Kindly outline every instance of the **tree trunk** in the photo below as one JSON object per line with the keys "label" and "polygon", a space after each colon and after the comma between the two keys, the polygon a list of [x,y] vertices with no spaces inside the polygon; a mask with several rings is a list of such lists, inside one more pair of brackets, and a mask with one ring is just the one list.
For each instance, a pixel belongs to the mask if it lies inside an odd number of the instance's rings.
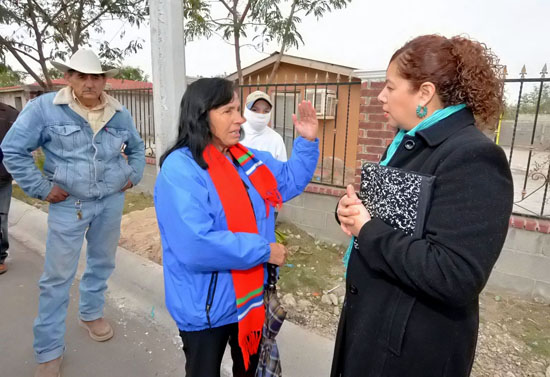
{"label": "tree trunk", "polygon": [[287,36],[289,32],[291,22],[297,6],[298,0],[294,0],[291,9],[289,17],[288,17],[285,29],[285,33],[282,37],[282,41],[281,46],[278,57],[274,64],[271,72],[268,79],[268,84],[272,83],[275,76],[280,65],[281,60],[283,56],[287,46]]}
{"label": "tree trunk", "polygon": [[34,79],[35,79],[38,84],[45,89],[47,89],[47,83],[45,83],[37,73],[33,71],[33,70],[25,61],[13,47],[8,43],[4,44],[3,44],[14,57],[21,65],[30,76]]}
{"label": "tree trunk", "polygon": [[46,65],[46,61],[41,59],[40,65],[46,82],[46,86],[44,89],[48,91],[51,91],[53,88],[53,84],[51,80],[51,78]]}
{"label": "tree trunk", "polygon": [[46,81],[46,86],[40,85],[43,86],[45,90],[51,90],[53,86],[47,67],[46,63],[46,59],[43,50],[42,35],[37,35],[36,39],[37,43],[37,50],[39,58],[39,63],[43,73],[45,81]]}
{"label": "tree trunk", "polygon": [[236,64],[238,75],[239,85],[243,85],[244,82],[243,77],[241,64],[240,53],[240,32],[242,23],[239,20],[237,9],[237,1],[234,1],[233,4],[233,12],[232,12],[234,24],[234,42],[235,54]]}
{"label": "tree trunk", "polygon": [[37,81],[45,90],[51,90],[53,86],[47,70],[46,59],[44,53],[44,46],[42,40],[43,36],[40,31],[34,10],[34,5],[32,1],[28,0],[28,15],[31,19],[34,32],[35,38],[37,45],[36,50],[38,54],[38,62],[42,70],[46,83],[45,87],[43,80]]}
{"label": "tree trunk", "polygon": [[239,85],[243,85],[244,82],[243,77],[240,55],[240,44],[238,30],[235,30],[234,36],[235,46],[235,50],[236,64],[237,68]]}
{"label": "tree trunk", "polygon": [[85,1],[81,0],[79,6],[79,8],[77,12],[77,16],[74,27],[74,32],[72,40],[72,45],[70,46],[72,54],[73,54],[78,51],[80,44],[80,37],[82,30],[82,20],[83,14],[84,2]]}
{"label": "tree trunk", "polygon": [[280,51],[274,64],[271,72],[268,79],[268,84],[272,84],[273,81],[280,65],[281,60],[283,56],[285,47],[285,45],[284,41]]}

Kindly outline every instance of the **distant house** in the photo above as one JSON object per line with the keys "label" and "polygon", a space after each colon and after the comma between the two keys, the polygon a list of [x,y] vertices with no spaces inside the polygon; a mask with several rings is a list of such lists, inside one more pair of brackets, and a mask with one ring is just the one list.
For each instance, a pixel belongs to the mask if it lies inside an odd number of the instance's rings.
{"label": "distant house", "polygon": [[[361,82],[354,74],[356,68],[283,54],[276,76],[269,84],[267,81],[279,54],[274,52],[272,55],[249,66],[243,68],[244,85],[240,89],[240,95],[243,102],[250,91],[261,90],[267,92],[273,100],[274,108],[272,119],[272,127],[284,137],[288,153],[290,154],[294,137],[292,117],[298,103],[304,99],[312,102],[316,109],[320,123],[319,136],[322,155],[314,179],[322,183],[342,185],[354,180],[358,134]],[[239,78],[236,72],[227,77],[235,81]]]}
{"label": "distant house", "polygon": [[[107,79],[106,90],[109,94],[116,98],[129,110],[132,115],[137,128],[146,145],[149,156],[154,152],[154,129],[152,83],[138,81],[110,78]],[[44,89],[36,83],[32,84],[0,88],[0,102],[8,104],[20,110],[25,106],[28,101],[44,93]],[[67,85],[67,81],[64,78],[52,80],[54,92]]]}
{"label": "distant house", "polygon": [[[0,102],[10,105],[20,110],[25,106],[27,102],[45,92],[44,89],[36,83],[33,84],[13,86],[9,87],[0,87]],[[107,81],[106,90],[122,90],[145,89],[152,89],[152,83],[138,81],[109,78]],[[52,80],[53,90],[56,91],[68,84],[64,78]]]}
{"label": "distant house", "polygon": [[[128,109],[132,115],[137,129],[144,140],[147,154],[153,157],[155,150],[155,133],[153,95],[153,83],[147,82],[121,79],[109,78],[106,85],[106,92],[117,99],[120,103]],[[0,87],[0,102],[8,104],[20,110],[32,99],[44,93],[44,89],[36,83],[31,84],[7,87]],[[53,79],[53,90],[56,91],[67,85],[66,79]],[[186,77],[188,84],[199,79],[195,77]]]}

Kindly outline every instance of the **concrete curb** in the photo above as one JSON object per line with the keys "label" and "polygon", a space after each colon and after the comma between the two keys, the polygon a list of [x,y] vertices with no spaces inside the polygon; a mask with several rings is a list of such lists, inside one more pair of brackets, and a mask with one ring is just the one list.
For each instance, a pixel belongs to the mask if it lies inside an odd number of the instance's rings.
{"label": "concrete curb", "polygon": [[[179,336],[175,324],[167,310],[164,301],[164,287],[162,266],[135,254],[119,246],[117,252],[116,263],[117,267],[109,281],[109,287],[107,292],[108,300],[139,317],[147,319],[160,327],[169,338],[167,342],[179,341]],[[333,350],[333,341],[307,331],[287,321],[284,325],[277,339],[280,347],[284,377],[329,376]],[[29,248],[44,256],[47,232],[47,213],[16,199],[12,198],[9,218],[10,236],[16,239]],[[227,351],[222,366],[223,375],[231,376],[231,361]],[[82,252],[79,263],[77,278],[81,278],[85,265],[85,252]],[[85,242],[82,249],[85,251]]]}
{"label": "concrete curb", "polygon": [[[137,315],[145,316],[168,330],[174,330],[175,325],[164,305],[164,292],[162,267],[121,247],[118,247],[116,261],[117,267],[109,280],[108,297],[123,305]],[[9,218],[10,236],[15,238],[26,246],[44,256],[46,251],[47,219],[48,215],[42,211],[21,201],[12,198]],[[76,277],[80,279],[85,267],[85,255],[86,241],[84,241]]]}

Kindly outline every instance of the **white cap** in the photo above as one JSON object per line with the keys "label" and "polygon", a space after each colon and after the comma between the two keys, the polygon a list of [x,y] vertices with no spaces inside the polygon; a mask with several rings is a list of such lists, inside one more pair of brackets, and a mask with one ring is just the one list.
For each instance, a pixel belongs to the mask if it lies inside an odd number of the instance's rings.
{"label": "white cap", "polygon": [[266,101],[272,108],[273,106],[271,99],[267,93],[260,91],[255,91],[247,96],[246,101],[246,107],[250,110],[256,101],[257,101],[261,99]]}

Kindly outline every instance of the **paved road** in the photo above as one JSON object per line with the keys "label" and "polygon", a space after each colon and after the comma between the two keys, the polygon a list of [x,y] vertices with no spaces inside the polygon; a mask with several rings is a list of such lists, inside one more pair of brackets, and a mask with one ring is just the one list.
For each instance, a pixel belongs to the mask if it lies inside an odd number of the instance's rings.
{"label": "paved road", "polygon": [[[123,300],[109,298],[105,311],[106,317],[112,321],[116,334],[109,342],[97,343],[90,339],[85,331],[78,326],[78,281],[75,281],[71,290],[71,295],[67,319],[66,350],[62,372],[64,377],[129,377],[184,376],[184,361],[182,351],[176,343],[176,339],[146,318],[125,309]],[[38,289],[37,282],[42,271],[43,259],[37,252],[31,250],[13,238],[11,244],[12,256],[9,262],[10,271],[0,277],[1,302],[0,307],[0,377],[33,377],[35,365],[32,346],[32,324],[37,311],[38,301]]]}
{"label": "paved road", "polygon": [[[64,364],[64,377],[125,377],[184,376],[184,360],[177,329],[164,304],[164,289],[162,267],[129,251],[119,247],[116,262],[116,268],[108,283],[106,316],[114,322],[115,337],[106,343],[94,343],[77,324],[78,289],[76,284],[72,289],[67,322],[67,349]],[[17,200],[12,200],[10,212],[11,257],[9,271],[0,278],[0,377],[31,377],[35,366],[32,349],[32,323],[36,315],[38,290],[37,283],[41,274],[47,229],[47,214]],[[282,328],[278,338],[285,377],[320,377],[329,375],[333,349],[333,341],[314,334],[287,321]],[[227,351],[222,366],[222,376],[231,376],[231,362]],[[77,278],[84,270],[84,247],[79,264]]]}

